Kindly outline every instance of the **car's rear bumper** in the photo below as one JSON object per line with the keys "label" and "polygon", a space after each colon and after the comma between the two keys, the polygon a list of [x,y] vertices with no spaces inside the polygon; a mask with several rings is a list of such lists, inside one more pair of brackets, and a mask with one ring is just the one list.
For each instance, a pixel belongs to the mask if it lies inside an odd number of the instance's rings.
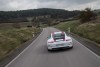
{"label": "car's rear bumper", "polygon": [[63,49],[72,48],[74,46],[72,45],[69,45],[65,46],[60,46],[56,47],[58,46],[54,47],[48,47],[48,50],[52,50]]}

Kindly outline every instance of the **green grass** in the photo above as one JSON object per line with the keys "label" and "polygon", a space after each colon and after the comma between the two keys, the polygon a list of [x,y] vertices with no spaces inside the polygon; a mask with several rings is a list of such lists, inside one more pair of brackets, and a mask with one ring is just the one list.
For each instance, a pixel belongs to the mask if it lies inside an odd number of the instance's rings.
{"label": "green grass", "polygon": [[68,31],[69,26],[71,31],[71,32],[75,32],[75,28],[79,25],[80,25],[79,21],[77,20],[75,21],[70,21],[61,23],[55,26],[56,27],[65,31]]}
{"label": "green grass", "polygon": [[21,44],[27,41],[33,37],[32,34],[33,36],[33,31],[35,35],[39,30],[40,29],[34,28],[22,28],[18,29],[12,28],[14,29],[10,29],[4,28],[6,29],[0,29],[0,59],[3,59],[5,57],[17,48],[21,46]]}
{"label": "green grass", "polygon": [[[95,41],[95,42],[100,44],[100,23],[87,23],[81,24],[78,20],[76,21],[70,21],[61,23],[55,26],[55,27],[60,29],[64,31],[67,31],[69,27],[71,28],[71,32],[83,37],[89,39],[93,41]],[[100,45],[99,44],[99,46],[100,46]]]}
{"label": "green grass", "polygon": [[100,23],[95,23],[97,24],[93,23],[87,23],[83,24],[79,26],[75,29],[77,29],[77,34],[78,34],[84,37],[96,42],[100,44]]}

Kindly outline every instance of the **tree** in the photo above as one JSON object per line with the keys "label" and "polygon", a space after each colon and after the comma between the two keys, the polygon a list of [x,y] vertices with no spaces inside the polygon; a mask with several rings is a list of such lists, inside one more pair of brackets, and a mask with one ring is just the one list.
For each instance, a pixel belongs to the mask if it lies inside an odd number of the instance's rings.
{"label": "tree", "polygon": [[81,12],[80,16],[80,20],[83,24],[84,23],[88,21],[94,20],[95,19],[95,15],[91,9],[92,8],[87,8]]}

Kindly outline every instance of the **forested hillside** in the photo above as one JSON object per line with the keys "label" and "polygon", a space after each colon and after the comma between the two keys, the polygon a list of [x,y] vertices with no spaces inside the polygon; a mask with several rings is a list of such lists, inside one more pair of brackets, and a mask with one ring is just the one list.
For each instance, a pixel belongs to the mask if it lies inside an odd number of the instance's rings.
{"label": "forested hillside", "polygon": [[0,11],[0,21],[5,21],[5,20],[17,18],[17,20],[25,21],[26,19],[24,18],[29,17],[34,17],[39,16],[50,15],[51,18],[56,18],[54,19],[59,18],[61,18],[66,19],[72,17],[79,16],[77,15],[81,12],[79,11],[69,11],[61,9],[56,9],[46,8],[43,8],[39,9],[33,9],[27,10],[13,11]]}

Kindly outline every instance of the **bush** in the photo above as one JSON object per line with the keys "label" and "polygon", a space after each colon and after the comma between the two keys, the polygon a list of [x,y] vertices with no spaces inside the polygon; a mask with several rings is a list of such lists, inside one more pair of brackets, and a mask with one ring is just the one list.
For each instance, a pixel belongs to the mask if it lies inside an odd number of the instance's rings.
{"label": "bush", "polygon": [[80,16],[80,20],[83,24],[84,23],[88,21],[90,21],[96,19],[95,17],[97,16],[92,12],[94,11],[91,11],[91,8],[87,8],[81,12]]}

